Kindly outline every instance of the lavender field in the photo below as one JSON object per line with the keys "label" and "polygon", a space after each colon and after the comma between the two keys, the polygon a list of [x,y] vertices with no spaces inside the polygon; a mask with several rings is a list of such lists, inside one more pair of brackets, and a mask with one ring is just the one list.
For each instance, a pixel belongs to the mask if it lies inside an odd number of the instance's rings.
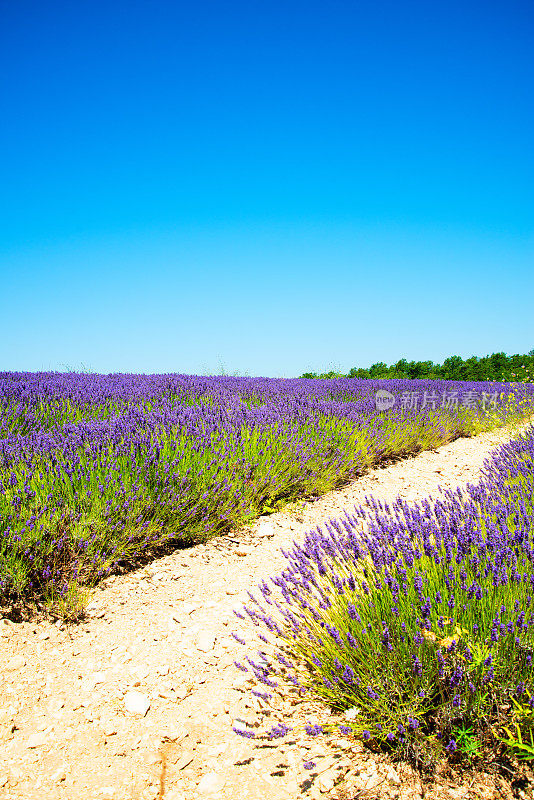
{"label": "lavender field", "polygon": [[[0,600],[2,604],[37,602],[74,616],[83,604],[83,589],[111,571],[126,568],[136,559],[151,557],[165,548],[198,542],[298,498],[321,494],[349,480],[381,460],[415,453],[525,416],[532,409],[534,386],[527,384],[494,384],[388,380],[325,380],[211,377],[176,375],[109,375],[42,373],[0,373]],[[375,406],[375,392],[383,387],[396,397],[395,407],[379,413]]]}

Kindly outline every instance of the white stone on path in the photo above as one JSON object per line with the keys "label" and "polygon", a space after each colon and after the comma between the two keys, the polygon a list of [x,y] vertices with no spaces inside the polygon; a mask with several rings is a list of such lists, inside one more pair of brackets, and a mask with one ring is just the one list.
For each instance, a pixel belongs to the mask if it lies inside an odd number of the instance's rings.
{"label": "white stone on path", "polygon": [[212,772],[203,776],[197,787],[197,791],[201,794],[208,795],[220,792],[223,788],[225,783],[224,777],[218,773]]}
{"label": "white stone on path", "polygon": [[260,537],[267,536],[271,536],[275,535],[275,527],[272,520],[269,516],[264,516],[259,518],[259,524],[256,531],[255,535]]}
{"label": "white stone on path", "polygon": [[165,796],[165,800],[185,800],[185,796],[181,790],[177,789],[171,789],[170,792],[166,793]]}
{"label": "white stone on path", "polygon": [[150,702],[147,696],[137,691],[128,691],[125,696],[124,701],[126,710],[130,713],[136,715],[145,716],[150,707]]}
{"label": "white stone on path", "polygon": [[203,652],[207,652],[211,651],[214,647],[215,643],[215,634],[208,632],[204,632],[199,635],[196,642],[197,649]]}
{"label": "white stone on path", "polygon": [[106,673],[103,671],[97,671],[87,676],[87,683],[93,686],[95,686],[106,681]]}
{"label": "white stone on path", "polygon": [[44,733],[33,733],[29,738],[26,746],[28,749],[35,748],[42,746],[46,743],[46,737]]}
{"label": "white stone on path", "polygon": [[102,725],[105,736],[111,736],[116,735],[118,731],[118,727],[117,723],[111,720],[105,720]]}
{"label": "white stone on path", "polygon": [[325,793],[329,792],[333,788],[335,784],[335,780],[336,776],[330,771],[328,771],[318,777],[318,786],[321,792]]}
{"label": "white stone on path", "polygon": [[13,671],[21,668],[25,666],[26,661],[22,655],[16,655],[10,659],[6,665],[5,669],[8,671]]}
{"label": "white stone on path", "polygon": [[391,767],[391,768],[388,769],[387,777],[393,784],[398,785],[402,782],[401,781],[398,774],[395,769]]}
{"label": "white stone on path", "polygon": [[140,666],[132,666],[129,671],[130,675],[137,677],[141,681],[145,679],[150,673],[149,669],[145,664]]}
{"label": "white stone on path", "polygon": [[182,755],[178,760],[175,765],[175,770],[180,771],[186,767],[190,764],[194,757],[193,753],[188,751],[184,751]]}
{"label": "white stone on path", "polygon": [[234,680],[232,684],[232,688],[238,689],[242,687],[250,680],[252,676],[250,674],[249,676],[243,675],[238,675]]}

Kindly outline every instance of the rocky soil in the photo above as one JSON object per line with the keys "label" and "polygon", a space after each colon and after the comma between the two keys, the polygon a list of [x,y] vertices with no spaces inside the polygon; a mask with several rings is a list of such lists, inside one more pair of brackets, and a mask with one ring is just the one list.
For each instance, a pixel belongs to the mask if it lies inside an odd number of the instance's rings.
{"label": "rocky soil", "polygon": [[[250,693],[249,674],[238,671],[233,662],[255,652],[251,626],[234,617],[260,580],[286,567],[280,548],[287,548],[307,530],[365,501],[366,494],[390,502],[400,495],[410,501],[437,494],[438,486],[453,488],[477,480],[483,460],[507,434],[498,432],[461,440],[373,471],[342,489],[258,520],[254,525],[164,557],[135,572],[106,579],[94,592],[85,622],[73,624],[0,620],[0,797],[11,800],[192,800],[196,798],[295,800],[299,798],[430,798],[443,799],[512,797],[508,783],[492,776],[443,775],[433,787],[423,786],[408,765],[395,765],[348,739],[321,740],[299,734],[272,741],[244,739],[232,732],[232,725],[260,721],[262,730],[283,719],[287,724],[324,718],[325,709],[279,696],[271,709]],[[233,630],[252,644],[249,652],[230,635]],[[310,760],[317,765],[308,771],[303,765]]]}

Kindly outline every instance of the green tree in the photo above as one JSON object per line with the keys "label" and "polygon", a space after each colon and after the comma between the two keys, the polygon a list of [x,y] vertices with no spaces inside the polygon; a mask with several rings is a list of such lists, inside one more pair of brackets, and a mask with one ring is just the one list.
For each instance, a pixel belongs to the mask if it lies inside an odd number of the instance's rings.
{"label": "green tree", "polygon": [[408,363],[406,358],[402,358],[393,366],[393,370],[396,375],[400,377],[407,376]]}
{"label": "green tree", "polygon": [[472,356],[464,361],[461,357],[456,355],[446,358],[441,365],[430,361],[408,361],[404,358],[389,366],[383,362],[377,362],[369,368],[353,367],[346,376],[334,369],[320,374],[309,372],[300,377],[305,378],[339,378],[346,377],[362,379],[394,378],[427,379],[437,379],[457,381],[507,381],[527,379],[528,375],[534,376],[534,349],[525,355],[515,354],[509,357],[503,352],[495,353],[481,357]]}
{"label": "green tree", "polygon": [[460,368],[461,379],[467,381],[475,381],[480,380],[479,362],[477,357],[473,356],[468,359],[464,361]]}
{"label": "green tree", "polygon": [[442,377],[446,380],[456,380],[454,381],[462,380],[461,373],[461,369],[463,362],[462,358],[458,356],[452,356],[444,360],[442,367]]}
{"label": "green tree", "polygon": [[378,362],[370,366],[369,373],[370,378],[378,378],[383,377],[387,374],[388,370],[388,366],[383,362]]}
{"label": "green tree", "polygon": [[363,378],[368,379],[370,376],[368,369],[360,368],[353,367],[350,371],[348,375],[349,378],[358,378],[362,379]]}
{"label": "green tree", "polygon": [[501,380],[505,374],[509,372],[508,367],[508,358],[504,352],[500,352],[498,353],[494,353],[490,356],[490,360],[493,374],[492,380]]}

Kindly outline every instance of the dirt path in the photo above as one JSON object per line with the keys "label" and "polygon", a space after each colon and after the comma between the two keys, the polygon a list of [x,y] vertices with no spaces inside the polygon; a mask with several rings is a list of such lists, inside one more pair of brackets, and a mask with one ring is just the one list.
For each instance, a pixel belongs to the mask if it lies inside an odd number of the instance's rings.
{"label": "dirt path", "polygon": [[[230,635],[234,630],[252,641],[250,627],[236,618],[232,610],[240,608],[261,579],[284,568],[285,560],[279,551],[308,530],[354,504],[363,503],[366,493],[389,502],[399,495],[409,501],[435,494],[438,486],[453,487],[477,480],[484,459],[507,435],[499,432],[456,441],[431,452],[370,472],[347,487],[293,509],[262,518],[250,528],[165,557],[132,574],[108,579],[94,592],[89,621],[78,626],[0,622],[0,798],[84,800],[98,799],[187,800],[204,797],[291,800],[334,796],[333,784],[348,771],[357,787],[375,788],[375,796],[407,798],[414,791],[392,767],[363,752],[360,745],[337,739],[329,743],[305,736],[267,742],[244,739],[232,733],[233,720],[254,719],[262,705],[246,687],[247,676],[232,664],[247,653]],[[313,708],[278,701],[268,726],[292,714],[309,719]],[[310,772],[302,764],[312,759],[317,766]]]}

